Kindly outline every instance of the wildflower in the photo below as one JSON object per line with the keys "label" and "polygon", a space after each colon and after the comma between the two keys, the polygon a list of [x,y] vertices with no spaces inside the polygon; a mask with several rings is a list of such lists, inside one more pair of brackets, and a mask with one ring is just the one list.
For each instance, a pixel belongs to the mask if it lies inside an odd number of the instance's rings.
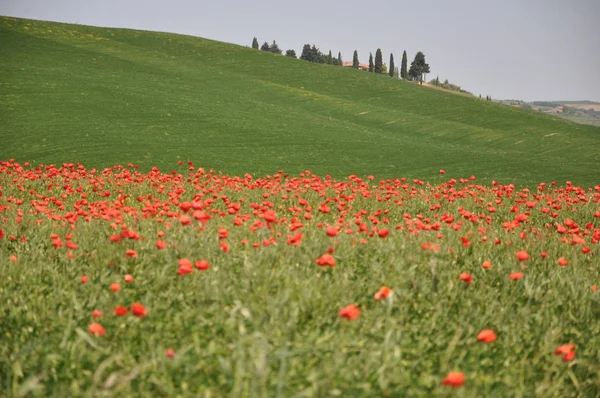
{"label": "wildflower", "polygon": [[521,272],[515,272],[517,273],[512,273],[507,277],[512,280],[519,280],[523,277],[523,273]]}
{"label": "wildflower", "polygon": [[460,277],[461,280],[468,284],[471,284],[473,280],[473,278],[471,274],[467,273],[461,273],[459,277]]}
{"label": "wildflower", "polygon": [[320,258],[316,259],[316,263],[321,266],[327,266],[334,267],[336,262],[334,257],[330,254],[326,253],[327,254],[323,254]]}
{"label": "wildflower", "polygon": [[162,249],[166,248],[166,243],[164,241],[160,240],[158,241],[156,241],[155,245],[157,249]]}
{"label": "wildflower", "polygon": [[191,261],[185,258],[183,258],[179,260],[179,269],[178,274],[180,275],[192,273],[193,270]]}
{"label": "wildflower", "polygon": [[492,330],[488,329],[484,329],[478,334],[477,339],[480,342],[484,342],[489,344],[497,339],[497,337],[496,333]]}
{"label": "wildflower", "polygon": [[563,356],[562,361],[567,362],[573,360],[575,356],[575,344],[571,343],[567,344],[565,344],[560,346],[554,351],[554,355],[561,355]]}
{"label": "wildflower", "polygon": [[129,249],[127,250],[126,251],[126,256],[132,258],[137,258],[138,256],[137,252],[135,250]]}
{"label": "wildflower", "polygon": [[339,316],[346,319],[351,320],[358,318],[359,314],[360,314],[360,310],[357,305],[353,304],[351,304],[344,308],[339,311]]}
{"label": "wildflower", "polygon": [[493,265],[491,261],[484,261],[482,265],[482,268],[487,269],[491,268]]}
{"label": "wildflower", "polygon": [[530,256],[529,255],[526,250],[522,250],[515,253],[516,258],[520,261],[524,261],[528,260]]}
{"label": "wildflower", "polygon": [[102,312],[99,310],[95,309],[92,313],[92,317],[94,318],[98,318],[102,316]]}
{"label": "wildflower", "polygon": [[200,261],[195,262],[195,266],[198,270],[203,271],[204,271],[210,268],[210,265],[208,261],[204,260],[200,260]]}
{"label": "wildflower", "polygon": [[120,284],[118,283],[112,283],[110,286],[110,290],[114,292],[116,292],[120,290]]}
{"label": "wildflower", "polygon": [[132,283],[134,280],[133,276],[129,274],[128,274],[124,276],[124,281],[127,283]]}
{"label": "wildflower", "polygon": [[167,348],[165,351],[165,355],[166,357],[171,359],[175,357],[175,351],[171,348]]}
{"label": "wildflower", "polygon": [[94,322],[92,323],[91,323],[89,327],[89,331],[92,335],[103,336],[105,335],[105,330],[103,326],[98,323]]}
{"label": "wildflower", "polygon": [[134,315],[138,317],[143,317],[147,315],[147,312],[145,308],[142,304],[138,303],[134,303],[131,307],[131,311],[133,314]]}
{"label": "wildflower", "polygon": [[88,283],[88,277],[87,275],[83,275],[80,280],[82,284],[84,284]]}
{"label": "wildflower", "polygon": [[379,291],[375,293],[374,298],[375,300],[379,300],[383,299],[383,300],[387,299],[387,297],[393,294],[393,291],[389,288],[385,286],[382,286],[379,290]]}
{"label": "wildflower", "polygon": [[334,237],[338,235],[338,231],[333,227],[329,226],[331,227],[327,227],[326,231],[326,235],[330,237]]}
{"label": "wildflower", "polygon": [[558,259],[558,263],[559,265],[564,267],[564,266],[568,265],[568,260],[567,260],[563,257],[561,257]]}
{"label": "wildflower", "polygon": [[389,234],[389,230],[387,229],[381,229],[378,233],[378,235],[380,238],[384,238],[388,236]]}
{"label": "wildflower", "polygon": [[455,388],[459,387],[463,385],[465,381],[465,377],[463,373],[462,372],[458,372],[452,371],[454,372],[449,372],[442,382],[442,385],[446,386],[450,386],[454,388]]}
{"label": "wildflower", "polygon": [[128,313],[128,309],[126,307],[120,306],[116,306],[114,310],[114,314],[118,316],[123,316],[127,314]]}

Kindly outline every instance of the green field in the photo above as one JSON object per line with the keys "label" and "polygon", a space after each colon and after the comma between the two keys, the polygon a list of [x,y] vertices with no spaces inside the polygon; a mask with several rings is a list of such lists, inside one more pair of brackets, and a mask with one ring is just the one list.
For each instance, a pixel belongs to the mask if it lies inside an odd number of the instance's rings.
{"label": "green field", "polygon": [[474,174],[481,180],[532,184],[544,180],[571,181],[589,186],[600,182],[600,129],[576,124],[551,117],[426,88],[383,76],[327,65],[318,65],[211,40],[172,34],[89,27],[2,17],[0,21],[0,117],[2,121],[0,159],[12,158],[39,163],[81,162],[92,168],[132,162],[148,170],[152,165],[168,169],[176,159],[193,160],[196,164],[230,174],[254,173],[260,175],[283,170],[294,173],[307,169],[338,177],[373,174],[379,177],[405,176],[433,180],[441,168],[457,178]]}

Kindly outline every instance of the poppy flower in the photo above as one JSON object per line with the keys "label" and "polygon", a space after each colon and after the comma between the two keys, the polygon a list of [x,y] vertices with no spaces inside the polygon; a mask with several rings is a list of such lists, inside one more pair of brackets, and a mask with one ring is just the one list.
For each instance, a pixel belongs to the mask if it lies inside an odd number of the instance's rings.
{"label": "poppy flower", "polygon": [[135,303],[131,305],[131,310],[133,314],[134,315],[138,317],[143,317],[147,315],[147,312],[145,308],[142,304],[138,303]]}
{"label": "poppy flower", "polygon": [[394,292],[389,288],[385,286],[382,286],[379,290],[379,291],[375,293],[374,298],[375,300],[379,300],[383,299],[384,300]]}
{"label": "poppy flower", "polygon": [[155,245],[157,249],[162,249],[166,248],[166,243],[164,241],[160,240],[158,241],[156,241]]}
{"label": "poppy flower", "polygon": [[566,362],[573,360],[575,357],[575,344],[571,343],[567,344],[565,344],[560,346],[554,351],[554,355],[562,355],[563,357],[563,361]]}
{"label": "poppy flower", "polygon": [[89,327],[89,331],[92,335],[103,336],[105,335],[105,330],[103,326],[98,323],[94,322],[92,323],[91,323]]}
{"label": "poppy flower", "polygon": [[462,372],[458,372],[452,371],[454,372],[449,372],[442,382],[442,385],[457,388],[463,385],[465,381],[465,377],[463,373]]}
{"label": "poppy flower", "polygon": [[568,265],[568,260],[567,260],[563,257],[561,257],[558,259],[558,263],[559,265],[564,267],[564,266]]}
{"label": "poppy flower", "polygon": [[82,284],[84,284],[88,283],[88,277],[87,275],[83,275],[80,280]]}
{"label": "poppy flower", "polygon": [[123,316],[127,314],[128,313],[128,309],[126,307],[120,306],[116,306],[114,310],[114,314],[118,316]]}
{"label": "poppy flower", "polygon": [[466,273],[461,273],[459,277],[460,277],[461,280],[468,284],[471,284],[473,280],[473,278],[471,274],[464,272]]}
{"label": "poppy flower", "polygon": [[592,285],[591,287],[591,291],[593,291],[593,292],[597,291],[597,287],[596,285]]}
{"label": "poppy flower", "polygon": [[389,230],[387,229],[381,229],[380,231],[379,229],[378,236],[381,238],[386,238],[389,234]]}
{"label": "poppy flower", "polygon": [[330,237],[334,237],[338,235],[338,231],[333,227],[329,226],[331,227],[327,227],[326,231],[326,235]]}
{"label": "poppy flower", "polygon": [[210,268],[210,265],[208,261],[204,260],[200,260],[200,261],[195,262],[195,266],[198,270],[203,271],[204,271]]}
{"label": "poppy flower", "polygon": [[488,329],[484,329],[478,334],[477,339],[480,342],[484,342],[489,344],[497,339],[497,337],[496,333],[492,330]]}
{"label": "poppy flower", "polygon": [[331,254],[327,253],[323,254],[320,258],[316,259],[316,263],[320,266],[327,266],[334,267],[336,262],[335,259]]}
{"label": "poppy flower", "polygon": [[523,275],[523,273],[521,272],[515,272],[517,273],[512,273],[507,277],[512,280],[518,280],[522,279]]}
{"label": "poppy flower", "polygon": [[102,316],[102,312],[101,311],[96,309],[92,313],[93,318],[98,318]]}
{"label": "poppy flower", "polygon": [[165,355],[166,357],[171,359],[175,357],[175,351],[171,348],[167,348],[165,351]]}
{"label": "poppy flower", "polygon": [[112,283],[110,286],[110,290],[114,292],[116,292],[120,290],[120,284],[118,283]]}
{"label": "poppy flower", "polygon": [[339,316],[346,319],[351,320],[358,318],[359,314],[360,314],[360,310],[358,306],[354,304],[352,304],[340,310],[339,311]]}
{"label": "poppy flower", "polygon": [[516,252],[515,254],[516,258],[520,261],[524,261],[528,260],[530,256],[529,255],[527,251],[523,250]]}
{"label": "poppy flower", "polygon": [[127,250],[126,251],[126,256],[132,258],[137,258],[138,256],[137,252],[135,250],[129,249]]}
{"label": "poppy flower", "polygon": [[484,261],[482,265],[482,268],[487,269],[491,268],[493,265],[491,261]]}
{"label": "poppy flower", "polygon": [[181,275],[192,273],[193,270],[191,261],[185,258],[183,258],[179,260],[179,269],[178,274]]}

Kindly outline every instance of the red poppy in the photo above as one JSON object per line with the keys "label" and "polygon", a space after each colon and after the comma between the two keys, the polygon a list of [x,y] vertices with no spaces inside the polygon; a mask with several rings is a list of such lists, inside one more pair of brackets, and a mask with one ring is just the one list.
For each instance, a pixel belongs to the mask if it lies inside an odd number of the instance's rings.
{"label": "red poppy", "polygon": [[575,357],[575,344],[571,343],[567,344],[565,344],[560,346],[554,351],[554,355],[561,355],[563,356],[562,361],[567,362],[573,360]]}
{"label": "red poppy", "polygon": [[129,249],[127,250],[126,251],[126,256],[132,258],[137,258],[138,256],[137,252],[135,250]]}
{"label": "red poppy", "polygon": [[83,275],[81,278],[81,283],[85,284],[88,283],[88,277],[87,275]]}
{"label": "red poppy", "polygon": [[515,253],[516,258],[520,261],[525,261],[529,259],[530,257],[526,250],[522,250]]}
{"label": "red poppy", "polygon": [[484,261],[482,265],[482,268],[487,269],[491,268],[493,265],[491,261]]}
{"label": "red poppy", "polygon": [[128,274],[124,276],[124,281],[127,283],[132,283],[134,280],[133,276],[129,274]]}
{"label": "red poppy", "polygon": [[195,266],[198,270],[203,271],[204,271],[210,268],[210,265],[208,261],[204,260],[200,260],[200,261],[195,262]]}
{"label": "red poppy", "polygon": [[102,312],[101,311],[96,309],[92,313],[93,318],[98,318],[102,316]]}
{"label": "red poppy", "polygon": [[359,314],[360,314],[360,310],[358,306],[354,304],[351,304],[344,308],[339,311],[339,316],[346,319],[351,320],[358,318]]}
{"label": "red poppy", "polygon": [[131,305],[131,310],[133,314],[134,315],[138,317],[143,317],[147,315],[147,312],[145,308],[142,304],[138,303],[135,303]]}
{"label": "red poppy", "polygon": [[91,323],[89,327],[89,331],[92,335],[103,336],[105,335],[105,329],[98,323],[94,322],[92,323]]}
{"label": "red poppy", "polygon": [[484,329],[478,334],[477,339],[480,342],[490,343],[496,340],[498,338],[497,337],[496,333],[492,330],[488,329]]}
{"label": "red poppy", "polygon": [[393,292],[391,289],[385,286],[382,286],[379,290],[379,291],[375,293],[374,298],[375,300],[379,300],[383,299],[384,300],[388,298]]}
{"label": "red poppy", "polygon": [[114,314],[118,316],[123,316],[127,314],[128,313],[128,309],[126,307],[120,306],[116,306],[114,310]]}
{"label": "red poppy", "polygon": [[334,237],[338,235],[338,231],[333,227],[329,226],[331,227],[327,227],[326,232],[327,235],[331,237]]}
{"label": "red poppy", "polygon": [[380,231],[379,229],[378,235],[380,238],[384,238],[388,236],[389,234],[389,230],[387,229],[381,229]]}
{"label": "red poppy", "polygon": [[464,272],[466,273],[461,273],[459,277],[460,277],[461,280],[468,284],[471,284],[473,280],[473,278],[471,274]]}
{"label": "red poppy", "polygon": [[517,273],[512,273],[507,277],[512,280],[519,280],[523,277],[523,273],[521,272],[515,272]]}
{"label": "red poppy", "polygon": [[568,265],[568,259],[567,261],[564,257],[560,257],[558,260],[558,264],[561,266],[565,266]]}
{"label": "red poppy", "polygon": [[193,270],[191,261],[185,258],[183,258],[179,260],[179,269],[178,274],[181,275],[192,273]]}
{"label": "red poppy", "polygon": [[324,253],[320,258],[316,259],[316,263],[321,266],[328,266],[332,267],[335,266],[336,262],[334,257],[330,254],[328,253]]}
{"label": "red poppy", "polygon": [[120,284],[118,283],[112,283],[110,286],[110,290],[114,292],[116,292],[120,290]]}
{"label": "red poppy", "polygon": [[446,386],[450,386],[454,388],[457,388],[463,385],[465,381],[465,377],[463,373],[462,372],[458,372],[452,371],[454,372],[449,372],[442,382],[442,385]]}
{"label": "red poppy", "polygon": [[160,240],[158,241],[156,241],[155,245],[157,249],[162,249],[166,248],[166,243],[164,241]]}
{"label": "red poppy", "polygon": [[167,358],[171,358],[171,359],[175,357],[175,351],[171,348],[167,348],[165,351],[165,355]]}

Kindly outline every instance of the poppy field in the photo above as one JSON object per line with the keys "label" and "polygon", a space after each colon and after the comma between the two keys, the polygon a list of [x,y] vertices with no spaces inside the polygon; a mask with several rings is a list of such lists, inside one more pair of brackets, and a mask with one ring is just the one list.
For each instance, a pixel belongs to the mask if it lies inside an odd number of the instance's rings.
{"label": "poppy field", "polygon": [[542,182],[527,189],[498,181],[481,185],[475,176],[453,176],[440,169],[441,183],[432,185],[417,179],[350,176],[341,180],[307,171],[291,176],[282,171],[258,178],[250,175],[228,176],[181,161],[171,169],[143,172],[132,164],[90,170],[79,164],[35,165],[9,160],[0,163],[0,395],[15,396],[423,396],[497,396],[600,397],[600,261],[600,186],[580,187],[567,182]]}

